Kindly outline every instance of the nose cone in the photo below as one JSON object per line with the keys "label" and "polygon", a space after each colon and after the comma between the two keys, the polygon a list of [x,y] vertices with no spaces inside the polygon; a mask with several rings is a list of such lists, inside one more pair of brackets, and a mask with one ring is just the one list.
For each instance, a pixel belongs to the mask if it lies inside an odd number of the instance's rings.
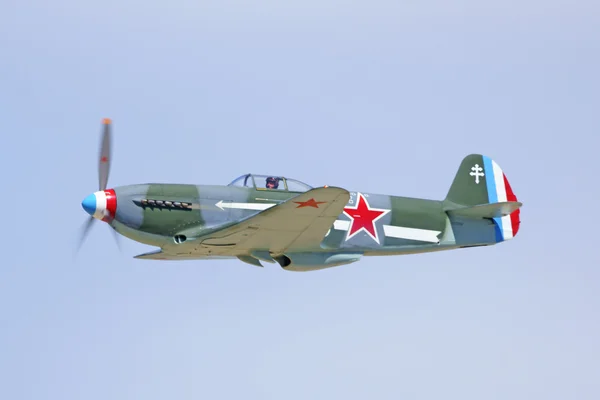
{"label": "nose cone", "polygon": [[95,194],[91,194],[85,198],[81,203],[82,207],[86,212],[92,216],[94,215],[96,211],[96,207],[97,203],[96,196]]}
{"label": "nose cone", "polygon": [[107,190],[99,191],[94,193],[86,197],[81,204],[83,209],[89,214],[95,218],[106,222],[110,222],[115,218],[117,206],[117,197],[115,192],[112,188]]}

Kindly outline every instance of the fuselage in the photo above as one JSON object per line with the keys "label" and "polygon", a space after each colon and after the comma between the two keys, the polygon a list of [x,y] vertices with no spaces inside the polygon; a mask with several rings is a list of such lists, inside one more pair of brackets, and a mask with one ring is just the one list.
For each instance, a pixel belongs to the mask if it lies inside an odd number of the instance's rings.
{"label": "fuselage", "polygon": [[[113,217],[109,222],[113,228],[126,237],[145,244],[162,247],[176,243],[179,237],[197,237],[221,227],[238,222],[300,194],[300,192],[269,190],[259,190],[255,188],[212,185],[171,184],[138,184],[113,188],[117,207]],[[358,192],[351,192],[349,202],[325,236],[319,248],[310,249],[314,252],[355,252],[364,255],[387,255],[436,251],[465,246],[495,244],[493,229],[471,221],[466,227],[463,221],[453,221],[444,210],[444,201]]]}

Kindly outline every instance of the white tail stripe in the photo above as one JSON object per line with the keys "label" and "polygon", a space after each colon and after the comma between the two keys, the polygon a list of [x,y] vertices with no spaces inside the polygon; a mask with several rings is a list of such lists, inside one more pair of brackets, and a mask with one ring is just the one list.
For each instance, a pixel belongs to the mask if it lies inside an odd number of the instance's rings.
{"label": "white tail stripe", "polygon": [[[504,179],[504,174],[502,170],[496,162],[492,160],[494,178],[497,195],[497,202],[507,202],[507,194]],[[511,222],[510,215],[501,218],[501,222],[502,232],[504,240],[512,239],[513,235],[512,226]]]}
{"label": "white tail stripe", "polygon": [[499,166],[496,162],[492,160],[493,169],[493,173],[497,195],[497,202],[507,202],[506,188],[505,190],[504,177],[503,172]]}
{"label": "white tail stripe", "polygon": [[[439,243],[437,236],[442,231],[437,231],[413,228],[402,227],[389,225],[383,225],[385,236],[401,239],[412,240],[434,243]],[[334,229],[339,230],[348,230],[351,222],[343,220],[336,220],[334,223]]]}

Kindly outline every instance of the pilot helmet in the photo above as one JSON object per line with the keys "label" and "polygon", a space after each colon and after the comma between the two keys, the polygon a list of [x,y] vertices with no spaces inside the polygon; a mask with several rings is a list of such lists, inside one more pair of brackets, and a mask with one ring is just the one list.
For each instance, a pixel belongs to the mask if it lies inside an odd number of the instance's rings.
{"label": "pilot helmet", "polygon": [[277,189],[278,187],[279,181],[277,178],[273,177],[269,177],[266,179],[266,183],[267,187],[268,187],[270,183],[273,187],[273,188]]}

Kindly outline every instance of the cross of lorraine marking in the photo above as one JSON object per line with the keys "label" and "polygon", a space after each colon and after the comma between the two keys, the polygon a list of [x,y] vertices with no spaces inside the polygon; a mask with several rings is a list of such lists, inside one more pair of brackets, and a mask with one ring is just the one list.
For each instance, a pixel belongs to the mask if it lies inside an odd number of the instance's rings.
{"label": "cross of lorraine marking", "polygon": [[470,175],[475,177],[475,183],[478,184],[479,184],[479,177],[483,177],[485,174],[482,172],[483,170],[484,169],[477,164],[475,164],[471,169]]}

